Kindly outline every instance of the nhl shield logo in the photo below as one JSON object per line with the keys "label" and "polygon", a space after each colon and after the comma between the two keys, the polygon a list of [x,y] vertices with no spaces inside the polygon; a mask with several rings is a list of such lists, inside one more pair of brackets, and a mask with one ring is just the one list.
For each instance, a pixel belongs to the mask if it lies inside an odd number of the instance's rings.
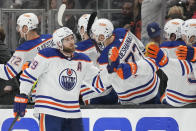
{"label": "nhl shield logo", "polygon": [[63,70],[60,74],[59,79],[59,83],[63,89],[70,91],[71,90],[74,88],[77,82],[77,77],[76,72],[72,69],[66,68],[68,69]]}

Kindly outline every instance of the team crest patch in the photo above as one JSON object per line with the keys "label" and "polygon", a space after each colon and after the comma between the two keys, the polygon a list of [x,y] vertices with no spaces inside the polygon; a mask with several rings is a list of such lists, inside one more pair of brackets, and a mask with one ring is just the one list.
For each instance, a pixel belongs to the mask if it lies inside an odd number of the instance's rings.
{"label": "team crest patch", "polygon": [[68,69],[63,70],[60,74],[59,79],[59,83],[63,89],[70,91],[71,90],[74,88],[77,82],[77,77],[76,72],[72,69],[66,68]]}

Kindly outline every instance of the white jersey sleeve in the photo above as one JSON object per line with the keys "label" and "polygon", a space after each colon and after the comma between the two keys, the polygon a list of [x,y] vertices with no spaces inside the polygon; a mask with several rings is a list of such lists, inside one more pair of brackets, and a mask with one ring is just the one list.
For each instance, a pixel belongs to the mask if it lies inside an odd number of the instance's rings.
{"label": "white jersey sleeve", "polygon": [[25,70],[24,71],[21,75],[20,78],[21,83],[20,88],[20,93],[29,94],[31,90],[31,88],[34,83],[40,76],[41,75],[45,72],[46,72],[46,71],[48,64],[48,60],[40,55],[41,54],[37,54],[37,55],[34,59],[30,66],[30,67]]}
{"label": "white jersey sleeve", "polygon": [[3,65],[5,64],[0,64],[0,78],[7,80],[11,79],[21,72],[23,64],[24,64],[27,54],[26,52],[20,52],[16,51],[14,54],[7,63],[8,64]]}
{"label": "white jersey sleeve", "polygon": [[99,93],[102,93],[106,88],[109,85],[107,81],[108,80],[108,76],[107,73],[105,73],[104,74],[105,70],[101,70],[101,71],[96,67],[94,66],[92,62],[90,64],[89,62],[87,68],[89,68],[85,71],[87,71],[85,76],[84,79],[84,83],[87,83],[89,87],[93,88],[92,87],[94,88],[92,89]]}

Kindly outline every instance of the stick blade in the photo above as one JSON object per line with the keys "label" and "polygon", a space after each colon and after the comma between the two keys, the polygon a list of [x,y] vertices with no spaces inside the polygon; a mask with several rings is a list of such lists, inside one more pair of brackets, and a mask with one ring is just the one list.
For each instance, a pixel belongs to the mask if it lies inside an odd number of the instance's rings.
{"label": "stick blade", "polygon": [[90,31],[93,24],[96,18],[97,14],[97,12],[93,12],[90,17],[87,25],[87,33],[90,37]]}
{"label": "stick blade", "polygon": [[61,6],[59,7],[57,19],[58,19],[58,24],[61,26],[63,26],[62,20],[63,18],[62,19],[65,9],[66,11],[66,4],[61,4]]}

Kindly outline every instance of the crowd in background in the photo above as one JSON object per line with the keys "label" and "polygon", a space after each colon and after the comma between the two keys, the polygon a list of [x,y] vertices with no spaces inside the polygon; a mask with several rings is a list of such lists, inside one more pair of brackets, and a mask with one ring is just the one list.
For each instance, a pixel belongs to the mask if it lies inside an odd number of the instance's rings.
{"label": "crowd in background", "polygon": [[[148,35],[143,37],[143,35],[148,33],[147,27],[149,23],[154,22],[152,18],[150,22],[149,20],[146,25],[143,19],[148,19],[148,15],[141,13],[147,10],[151,10],[151,8],[147,6],[147,1],[154,1],[152,0],[111,0],[111,9],[121,9],[121,14],[115,15],[117,14],[112,14],[111,20],[115,27],[120,27],[125,28],[129,30],[134,34],[146,45],[152,38]],[[192,18],[196,18],[196,0],[167,0],[165,11],[165,22],[172,19],[179,18],[185,20]],[[0,0],[0,8],[5,8],[26,9],[58,9],[59,5],[58,0]],[[19,83],[16,77],[14,79],[7,81],[0,79],[0,104],[12,104],[14,96],[19,90]],[[67,5],[67,9],[95,9],[97,5],[96,0],[60,0],[60,3],[64,3]],[[5,64],[11,56],[11,52],[7,46],[7,43],[4,43],[5,37],[4,29],[0,27],[0,64]],[[63,23],[75,32],[76,32],[78,19],[77,16],[64,14],[63,19]],[[98,8],[101,9],[107,8],[107,0],[99,0],[98,4]],[[159,9],[162,8],[161,2],[158,3],[160,4],[156,6],[157,10],[161,10]],[[164,25],[156,21],[159,25],[159,26],[163,27]],[[153,12],[152,16],[156,16],[157,12]],[[47,7],[48,3],[49,1],[49,8]],[[157,2],[160,0],[154,0]],[[143,17],[147,15],[147,18]]]}

